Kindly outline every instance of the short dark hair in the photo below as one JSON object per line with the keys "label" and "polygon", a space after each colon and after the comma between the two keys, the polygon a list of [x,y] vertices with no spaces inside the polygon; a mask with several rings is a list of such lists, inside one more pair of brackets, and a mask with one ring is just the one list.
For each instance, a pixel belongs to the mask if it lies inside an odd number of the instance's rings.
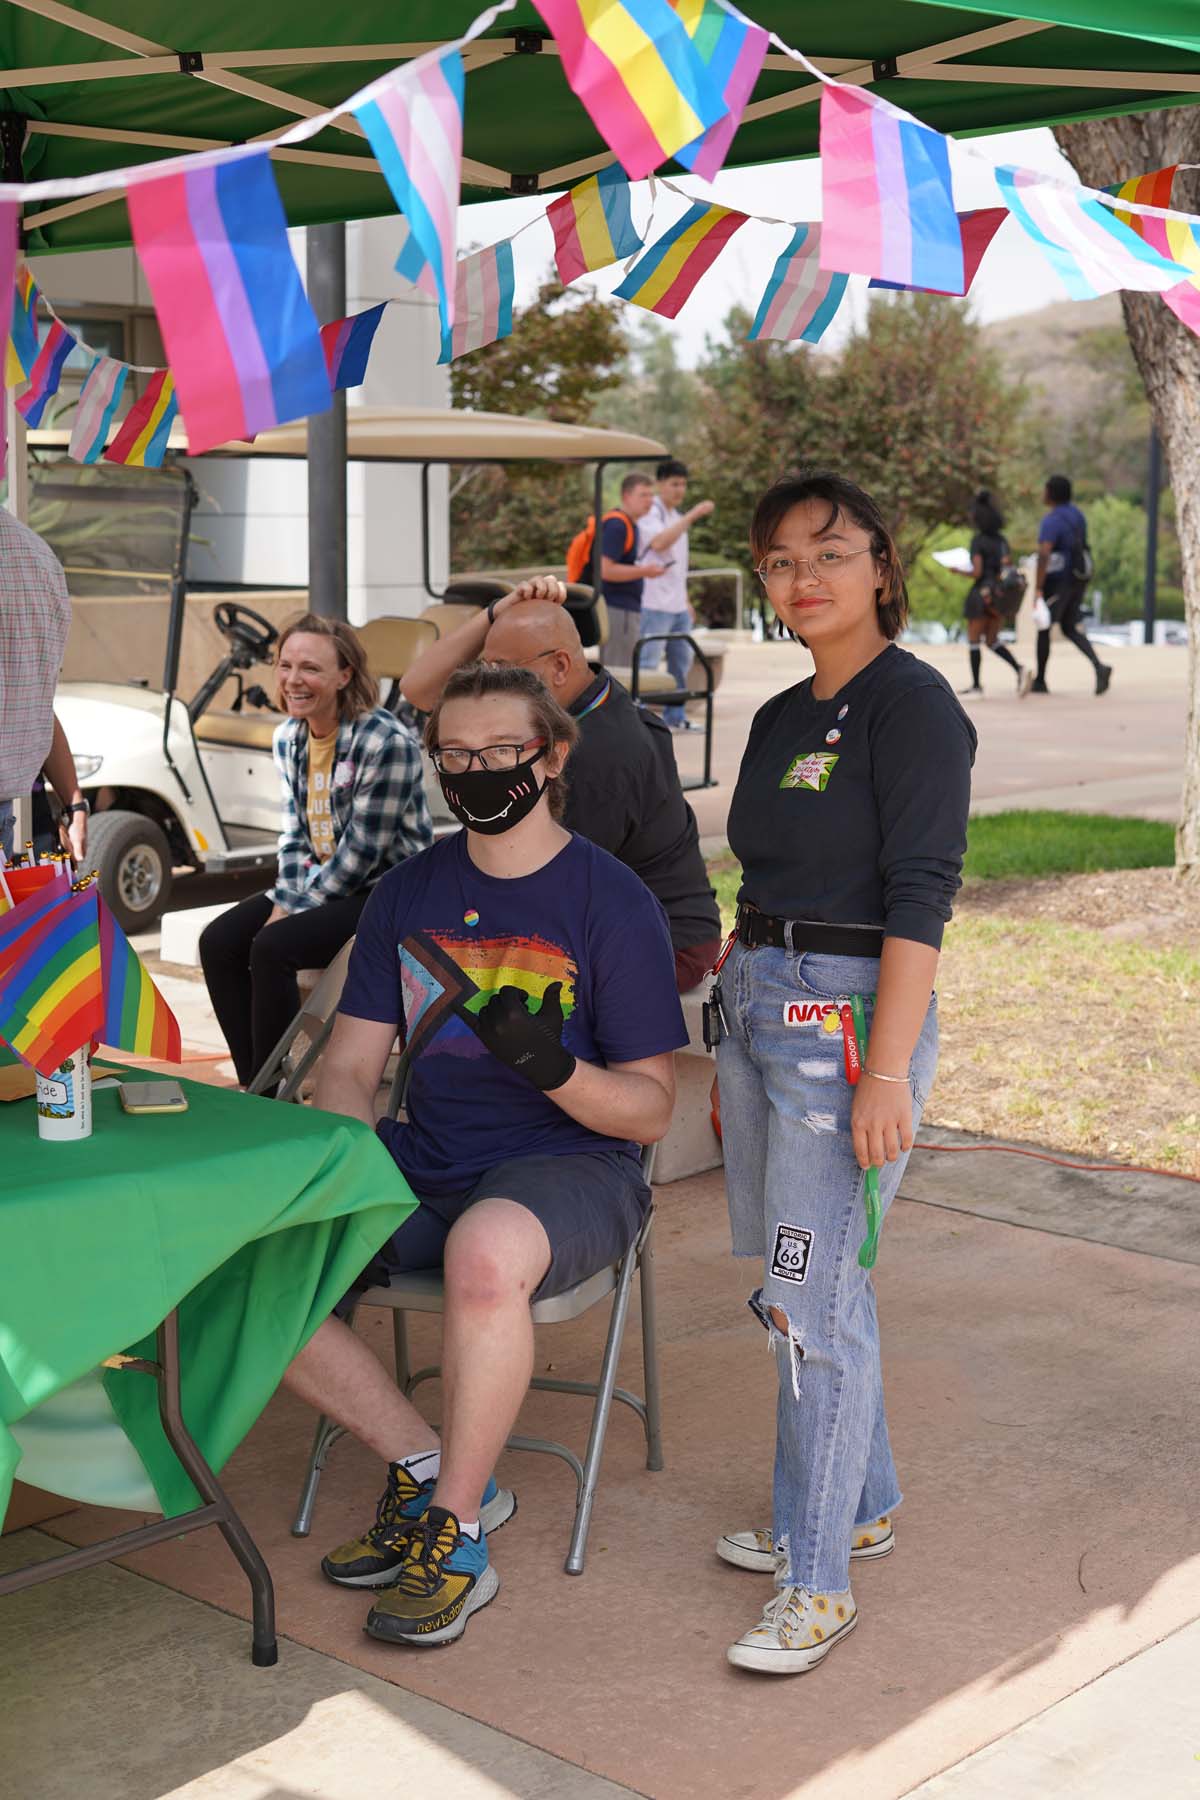
{"label": "short dark hair", "polygon": [[635,487],[643,485],[653,485],[649,474],[643,471],[631,471],[624,476],[621,486],[621,496],[623,497]]}
{"label": "short dark hair", "polygon": [[657,465],[655,472],[656,479],[660,481],[671,478],[688,478],[689,472],[687,466],[680,460],[672,458],[664,461]]}
{"label": "short dark hair", "polygon": [[902,564],[893,538],[874,499],[848,478],[828,471],[804,471],[776,482],[759,500],[750,527],[751,548],[756,564],[764,558],[785,515],[796,506],[813,500],[826,504],[830,509],[823,530],[841,516],[848,517],[869,534],[872,556],[884,566],[883,582],[876,594],[879,625],[889,642],[899,636],[908,619],[908,599]]}
{"label": "short dark hair", "polygon": [[1059,505],[1069,503],[1072,498],[1072,484],[1069,478],[1062,475],[1052,475],[1047,480],[1045,486],[1046,495],[1054,504]]}
{"label": "short dark hair", "polygon": [[[537,675],[528,669],[515,665],[501,665],[477,661],[460,667],[450,676],[427,721],[425,729],[425,748],[431,752],[439,746],[438,730],[441,712],[447,702],[462,698],[481,698],[497,694],[518,696],[526,702],[535,727],[533,735],[545,737],[547,750],[562,745],[570,751],[578,740],[579,728],[574,719],[562,709]],[[567,785],[565,773],[547,779],[549,811],[554,819],[561,820],[565,809]]]}

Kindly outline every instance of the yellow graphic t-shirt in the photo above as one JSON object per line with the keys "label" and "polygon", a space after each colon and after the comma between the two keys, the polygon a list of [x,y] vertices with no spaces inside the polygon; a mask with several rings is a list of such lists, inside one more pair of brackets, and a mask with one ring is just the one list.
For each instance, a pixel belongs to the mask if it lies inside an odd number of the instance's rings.
{"label": "yellow graphic t-shirt", "polygon": [[309,733],[307,788],[307,822],[309,835],[318,861],[325,864],[336,849],[331,805],[331,794],[337,735],[336,729],[324,738]]}

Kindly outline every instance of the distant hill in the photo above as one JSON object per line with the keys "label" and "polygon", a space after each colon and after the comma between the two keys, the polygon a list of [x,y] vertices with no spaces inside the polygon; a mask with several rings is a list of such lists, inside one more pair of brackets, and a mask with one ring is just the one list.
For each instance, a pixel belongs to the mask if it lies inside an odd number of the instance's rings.
{"label": "distant hill", "polygon": [[1124,329],[1119,295],[1112,294],[1093,301],[1055,303],[1032,312],[992,322],[982,328],[985,341],[1002,355],[1011,375],[1042,382],[1066,361],[1086,368],[1088,359],[1081,347],[1095,331]]}

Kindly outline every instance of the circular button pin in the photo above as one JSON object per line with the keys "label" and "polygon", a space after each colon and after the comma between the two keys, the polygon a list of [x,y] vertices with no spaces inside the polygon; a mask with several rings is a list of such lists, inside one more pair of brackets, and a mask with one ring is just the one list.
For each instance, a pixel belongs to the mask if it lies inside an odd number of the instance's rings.
{"label": "circular button pin", "polygon": [[836,745],[842,737],[842,733],[838,728],[834,727],[828,731],[825,738],[825,742],[830,745]]}
{"label": "circular button pin", "polygon": [[849,708],[848,704],[843,704],[837,715],[837,719],[840,721],[844,719],[848,714]]}

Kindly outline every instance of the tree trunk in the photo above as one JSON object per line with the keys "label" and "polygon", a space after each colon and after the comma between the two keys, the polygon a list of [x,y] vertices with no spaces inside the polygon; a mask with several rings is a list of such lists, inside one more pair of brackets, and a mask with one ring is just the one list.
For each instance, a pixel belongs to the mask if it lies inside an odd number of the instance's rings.
{"label": "tree trunk", "polygon": [[[1180,323],[1157,294],[1125,293],[1121,295],[1128,337],[1150,403],[1167,463],[1175,499],[1188,633],[1188,707],[1182,803],[1176,842],[1176,863],[1181,875],[1200,881],[1200,339]],[[1054,136],[1084,183],[1098,189],[1169,165],[1200,162],[1200,109],[1183,107],[1057,127]],[[1179,210],[1200,214],[1200,174],[1180,169],[1171,200]]]}

